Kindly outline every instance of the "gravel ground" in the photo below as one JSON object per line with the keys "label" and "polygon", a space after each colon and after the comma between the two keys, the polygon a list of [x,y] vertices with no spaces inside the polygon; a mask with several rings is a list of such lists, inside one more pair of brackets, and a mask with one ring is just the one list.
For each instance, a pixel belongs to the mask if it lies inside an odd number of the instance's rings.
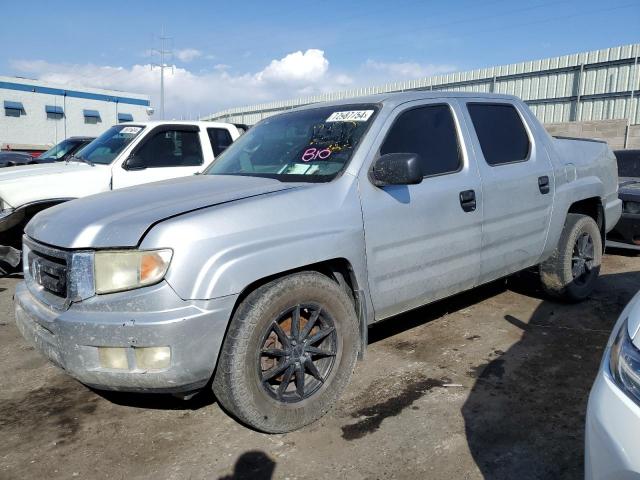
{"label": "gravel ground", "polygon": [[264,435],[245,428],[226,415],[207,391],[187,402],[167,396],[99,393],[79,384],[42,358],[19,334],[13,320],[12,295],[19,278],[0,278],[0,478],[148,478],[267,479],[271,478],[358,479],[391,478],[476,479],[583,478],[583,426],[588,394],[610,331],[620,311],[640,286],[640,258],[616,252],[605,257],[601,280],[591,299],[575,306],[551,302],[530,286],[535,284],[525,275],[511,281],[495,283],[372,326],[366,361],[359,363],[349,388],[333,411],[314,425],[287,435]]}

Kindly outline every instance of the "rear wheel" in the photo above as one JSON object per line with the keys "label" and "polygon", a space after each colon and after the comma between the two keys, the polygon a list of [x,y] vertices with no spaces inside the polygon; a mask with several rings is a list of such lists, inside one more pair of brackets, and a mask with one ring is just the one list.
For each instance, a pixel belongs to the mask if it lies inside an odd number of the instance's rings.
{"label": "rear wheel", "polygon": [[346,386],[354,368],[358,351],[358,323],[353,304],[342,288],[334,281],[316,272],[302,272],[272,281],[252,292],[237,308],[222,349],[213,383],[213,390],[220,404],[241,421],[259,430],[267,432],[288,432],[302,427],[318,419],[331,408]]}
{"label": "rear wheel", "polygon": [[546,292],[555,297],[570,301],[582,301],[594,290],[599,273],[602,257],[602,241],[598,227],[595,221],[589,216],[577,214],[568,214],[560,240],[557,247],[552,256],[540,265],[540,275],[543,286]]}

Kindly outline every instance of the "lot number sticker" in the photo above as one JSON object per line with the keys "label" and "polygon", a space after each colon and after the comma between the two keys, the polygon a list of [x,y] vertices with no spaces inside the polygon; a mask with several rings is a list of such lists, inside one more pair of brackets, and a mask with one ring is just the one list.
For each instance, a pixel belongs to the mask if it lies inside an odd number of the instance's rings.
{"label": "lot number sticker", "polygon": [[141,127],[126,127],[122,129],[120,133],[125,134],[137,134],[141,129]]}
{"label": "lot number sticker", "polygon": [[349,122],[353,121],[360,122],[366,122],[371,116],[374,112],[373,110],[359,110],[355,111],[341,111],[332,113],[327,119],[326,122]]}

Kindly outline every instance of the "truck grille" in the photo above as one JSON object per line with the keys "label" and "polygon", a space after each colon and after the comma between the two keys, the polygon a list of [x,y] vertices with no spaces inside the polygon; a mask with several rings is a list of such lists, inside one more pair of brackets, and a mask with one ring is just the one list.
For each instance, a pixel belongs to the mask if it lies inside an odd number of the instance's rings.
{"label": "truck grille", "polygon": [[71,264],[72,256],[71,252],[41,244],[24,235],[23,240],[23,259],[25,284],[34,296],[46,304],[56,309],[63,310],[68,307],[68,300],[71,294]]}
{"label": "truck grille", "polygon": [[28,252],[29,271],[33,281],[48,292],[56,296],[63,298],[67,298],[67,263],[64,257],[60,258],[42,253],[36,250],[32,250]]}
{"label": "truck grille", "polygon": [[66,250],[42,244],[24,235],[23,240],[23,259],[25,284],[31,293],[40,301],[56,310],[63,311],[69,308],[72,302],[78,302],[95,295],[93,275],[93,258],[94,252],[89,250]]}

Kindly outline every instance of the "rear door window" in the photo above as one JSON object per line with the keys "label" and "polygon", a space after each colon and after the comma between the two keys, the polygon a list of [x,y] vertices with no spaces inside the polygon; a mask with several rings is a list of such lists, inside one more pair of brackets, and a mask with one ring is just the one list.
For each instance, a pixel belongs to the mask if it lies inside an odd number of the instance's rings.
{"label": "rear door window", "polygon": [[462,165],[461,153],[455,124],[451,108],[447,105],[430,105],[411,109],[400,114],[391,128],[380,150],[381,155],[392,153],[414,153],[420,156],[422,172],[424,176],[432,176],[455,172],[459,171]]}
{"label": "rear door window", "polygon": [[515,107],[509,104],[473,103],[468,103],[467,107],[486,162],[492,166],[524,161],[528,159],[530,148],[530,141],[522,120]]}
{"label": "rear door window", "polygon": [[208,128],[207,131],[211,144],[212,149],[216,157],[226,149],[233,141],[230,134],[228,130],[223,128]]}
{"label": "rear door window", "polygon": [[614,151],[617,160],[618,170],[618,177],[640,177],[640,150],[630,150],[628,151]]}

